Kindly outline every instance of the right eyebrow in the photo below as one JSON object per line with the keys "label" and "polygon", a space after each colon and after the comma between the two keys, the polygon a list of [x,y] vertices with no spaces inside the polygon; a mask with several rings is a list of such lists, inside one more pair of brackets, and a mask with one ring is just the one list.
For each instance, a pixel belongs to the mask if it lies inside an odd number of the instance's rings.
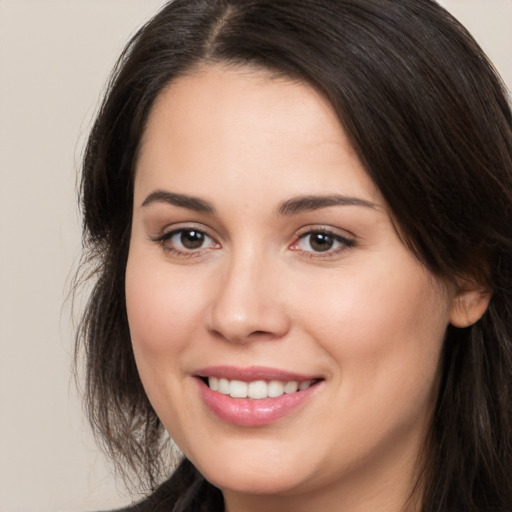
{"label": "right eyebrow", "polygon": [[212,214],[215,213],[215,209],[211,203],[202,199],[192,196],[161,190],[155,190],[148,195],[142,203],[143,208],[155,203],[165,203],[199,212]]}
{"label": "right eyebrow", "polygon": [[320,209],[335,206],[357,206],[369,208],[377,208],[378,206],[372,202],[362,198],[333,194],[331,195],[321,196],[312,195],[293,198],[281,203],[278,209],[278,215],[294,215],[302,212]]}

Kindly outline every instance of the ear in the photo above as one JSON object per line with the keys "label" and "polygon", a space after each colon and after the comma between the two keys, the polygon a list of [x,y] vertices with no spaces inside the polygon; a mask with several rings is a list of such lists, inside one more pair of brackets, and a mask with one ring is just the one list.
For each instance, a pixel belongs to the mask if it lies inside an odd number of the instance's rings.
{"label": "ear", "polygon": [[471,326],[479,320],[485,312],[489,304],[492,295],[490,291],[473,281],[466,280],[458,285],[458,291],[453,299],[450,316],[450,322],[454,327],[463,328]]}

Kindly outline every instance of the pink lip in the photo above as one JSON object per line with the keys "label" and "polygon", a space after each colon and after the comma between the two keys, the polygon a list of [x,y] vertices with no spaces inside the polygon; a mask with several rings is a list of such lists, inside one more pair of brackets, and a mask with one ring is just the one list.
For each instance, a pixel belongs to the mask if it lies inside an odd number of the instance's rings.
{"label": "pink lip", "polygon": [[230,366],[213,366],[200,369],[194,373],[200,377],[209,377],[226,378],[230,380],[238,380],[248,382],[258,380],[267,380],[265,381],[277,380],[286,382],[293,381],[301,382],[321,378],[319,375],[306,375],[268,367],[255,366],[251,367],[241,368]]}
{"label": "pink lip", "polygon": [[[280,397],[253,400],[248,398],[233,398],[210,389],[201,378],[196,378],[200,395],[207,407],[220,419],[232,424],[247,427],[256,427],[271,424],[291,414],[308,401],[318,389],[321,383],[315,384],[305,390],[279,396]],[[195,374],[200,377],[210,376],[232,380],[250,381],[259,380],[302,381],[311,380],[315,378],[290,372],[261,367],[240,368],[230,367],[222,367],[204,368]]]}

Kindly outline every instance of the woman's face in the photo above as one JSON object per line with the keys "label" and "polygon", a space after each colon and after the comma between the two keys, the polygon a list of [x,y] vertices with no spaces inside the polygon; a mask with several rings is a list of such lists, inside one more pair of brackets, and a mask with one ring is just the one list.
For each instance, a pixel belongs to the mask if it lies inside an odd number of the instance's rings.
{"label": "woman's face", "polygon": [[[329,104],[310,87],[250,69],[216,66],[202,68],[173,82],[158,99],[149,118],[136,170],[132,235],[126,274],[127,311],[136,361],[148,397],[171,436],[206,478],[223,490],[228,505],[248,495],[307,501],[308,497],[322,497],[324,510],[341,492],[346,502],[386,494],[395,503],[407,492],[435,399],[441,346],[454,301],[454,292],[435,279],[402,244],[394,229],[385,202],[360,163]],[[376,510],[385,510],[382,495]]]}

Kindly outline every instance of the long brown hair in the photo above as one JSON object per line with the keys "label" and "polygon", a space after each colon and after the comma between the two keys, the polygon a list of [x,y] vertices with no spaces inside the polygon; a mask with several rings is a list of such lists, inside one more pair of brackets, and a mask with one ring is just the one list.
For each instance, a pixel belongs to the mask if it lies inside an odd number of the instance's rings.
{"label": "long brown hair", "polygon": [[[132,38],[116,66],[85,150],[81,188],[85,269],[91,269],[95,283],[77,335],[77,351],[86,354],[85,399],[91,424],[107,451],[123,470],[130,468],[152,487],[169,472],[165,432],[144,392],[135,366],[125,308],[124,279],[131,223],[134,166],[145,123],[156,97],[170,81],[204,62],[225,62],[237,65],[255,65],[312,85],[328,98],[367,171],[384,196],[404,243],[431,272],[446,279],[470,277],[492,292],[489,308],[480,321],[465,329],[448,328],[442,357],[441,384],[421,478],[424,491],[422,512],[471,511],[504,511],[512,508],[512,117],[504,85],[482,51],[465,29],[433,0],[175,0],[165,7]],[[173,476],[173,496],[181,501],[176,510],[199,510],[199,504],[221,503],[220,492],[204,481],[186,460]]]}

